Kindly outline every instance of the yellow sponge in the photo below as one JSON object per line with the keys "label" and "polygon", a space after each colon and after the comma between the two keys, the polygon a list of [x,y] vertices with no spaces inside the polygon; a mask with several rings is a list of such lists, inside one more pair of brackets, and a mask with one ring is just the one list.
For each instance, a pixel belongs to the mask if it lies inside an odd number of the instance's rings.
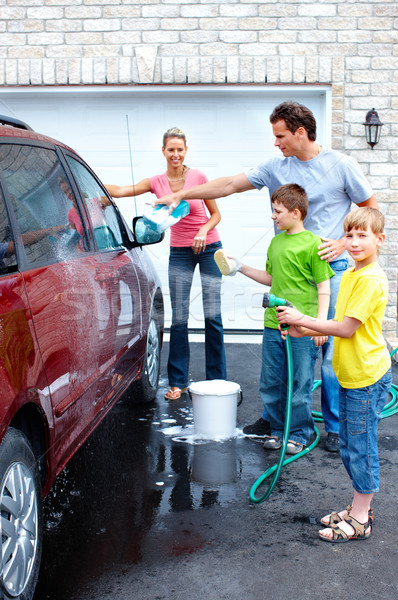
{"label": "yellow sponge", "polygon": [[214,259],[221,273],[226,276],[231,276],[235,275],[238,269],[238,266],[235,260],[227,257],[227,253],[224,250],[220,249],[214,253]]}

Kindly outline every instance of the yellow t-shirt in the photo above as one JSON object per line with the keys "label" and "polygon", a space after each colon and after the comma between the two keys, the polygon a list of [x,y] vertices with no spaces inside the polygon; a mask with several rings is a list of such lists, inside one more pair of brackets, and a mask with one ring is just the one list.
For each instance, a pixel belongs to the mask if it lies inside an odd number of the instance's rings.
{"label": "yellow t-shirt", "polygon": [[382,322],[388,297],[388,288],[387,277],[379,265],[375,262],[355,272],[353,268],[347,270],[344,274],[341,281],[336,306],[335,321],[343,321],[345,316],[360,320],[361,324],[351,338],[343,338],[335,337],[334,343],[333,364],[337,379],[342,387],[350,389],[361,388],[376,383],[387,371],[391,364],[391,359],[382,334]]}

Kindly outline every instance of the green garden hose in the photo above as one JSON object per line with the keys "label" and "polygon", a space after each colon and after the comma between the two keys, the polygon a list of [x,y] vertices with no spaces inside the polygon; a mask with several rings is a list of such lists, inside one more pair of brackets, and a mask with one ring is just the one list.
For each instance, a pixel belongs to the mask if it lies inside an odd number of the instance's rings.
{"label": "green garden hose", "polygon": [[[319,431],[315,426],[315,440],[308,446],[299,453],[285,460],[286,450],[290,429],[292,406],[293,379],[292,374],[292,354],[290,336],[286,335],[286,341],[287,369],[287,385],[286,412],[282,446],[280,452],[277,464],[272,466],[260,476],[252,486],[249,495],[250,501],[255,504],[259,504],[268,499],[275,487],[281,473],[283,467],[309,453],[318,443],[320,439],[320,435]],[[392,384],[390,390],[393,399],[384,407],[380,418],[385,418],[393,415],[398,412],[398,386]],[[256,492],[262,485],[273,473],[273,477],[265,493],[261,497],[256,497]],[[322,413],[317,411],[311,411],[315,422],[323,422]],[[321,385],[321,380],[316,380],[313,387],[313,391]],[[398,349],[398,347],[391,352],[390,356],[392,357]]]}
{"label": "green garden hose", "polygon": [[[384,407],[381,413],[381,418],[383,419],[392,416],[398,412],[398,385],[392,384],[390,388],[390,393],[392,397],[391,401]],[[323,422],[322,412],[316,411],[312,411],[312,415],[315,422]],[[321,385],[321,380],[315,380],[313,387],[313,391]],[[398,347],[390,352],[390,358],[398,351]]]}

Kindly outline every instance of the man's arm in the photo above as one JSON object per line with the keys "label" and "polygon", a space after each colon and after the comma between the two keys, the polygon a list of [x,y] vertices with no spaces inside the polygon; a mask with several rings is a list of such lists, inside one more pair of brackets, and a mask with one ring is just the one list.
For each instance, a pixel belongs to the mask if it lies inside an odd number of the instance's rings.
{"label": "man's arm", "polygon": [[191,188],[182,190],[158,199],[153,203],[157,204],[178,205],[183,198],[187,200],[200,199],[209,200],[228,196],[232,194],[247,191],[255,188],[250,183],[246,175],[242,172],[241,174],[233,176],[219,178],[205,183],[201,185]]}
{"label": "man's arm", "polygon": [[363,202],[357,204],[358,207],[367,207],[374,208],[380,210],[378,203],[374,195],[372,195],[372,196]]}

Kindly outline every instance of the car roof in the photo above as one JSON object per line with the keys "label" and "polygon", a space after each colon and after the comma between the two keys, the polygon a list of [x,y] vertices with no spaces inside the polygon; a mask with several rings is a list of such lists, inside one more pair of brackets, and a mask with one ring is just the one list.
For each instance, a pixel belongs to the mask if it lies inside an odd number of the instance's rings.
{"label": "car roof", "polygon": [[28,129],[24,129],[14,126],[5,125],[0,122],[0,137],[17,138],[27,140],[38,141],[48,143],[62,147],[74,153],[73,149],[66,145],[54,139],[44,135],[37,133],[32,130]]}

